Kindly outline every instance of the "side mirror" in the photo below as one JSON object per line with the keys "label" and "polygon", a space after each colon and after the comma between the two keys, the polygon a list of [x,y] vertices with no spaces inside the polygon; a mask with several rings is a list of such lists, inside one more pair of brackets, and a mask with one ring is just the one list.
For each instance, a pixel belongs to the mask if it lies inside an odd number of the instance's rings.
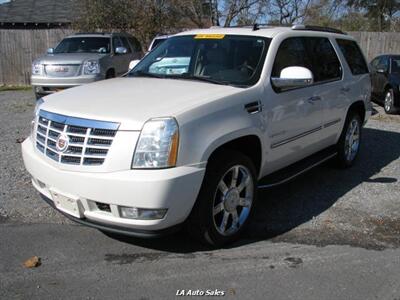
{"label": "side mirror", "polygon": [[278,88],[289,88],[304,87],[313,84],[313,76],[312,72],[308,69],[303,67],[292,66],[282,69],[281,73],[279,78],[275,77],[271,78],[273,85]]}
{"label": "side mirror", "polygon": [[141,61],[139,60],[134,60],[130,62],[129,65],[129,70],[131,70]]}
{"label": "side mirror", "polygon": [[127,53],[127,49],[124,47],[118,47],[115,49],[115,53],[118,54],[125,54]]}
{"label": "side mirror", "polygon": [[48,48],[47,50],[47,54],[53,54],[54,52],[54,48]]}

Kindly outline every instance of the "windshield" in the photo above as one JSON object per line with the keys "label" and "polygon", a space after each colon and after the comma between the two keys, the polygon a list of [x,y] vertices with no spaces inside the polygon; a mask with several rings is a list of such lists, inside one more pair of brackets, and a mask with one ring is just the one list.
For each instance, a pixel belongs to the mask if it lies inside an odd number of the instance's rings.
{"label": "windshield", "polygon": [[241,86],[249,86],[255,84],[259,79],[270,40],[262,37],[213,34],[203,34],[194,36],[182,36],[172,37],[160,44],[157,48],[144,58],[129,74],[129,76],[147,76],[163,78],[189,79],[206,81],[217,84],[225,84]]}
{"label": "windshield", "polygon": [[54,51],[54,53],[110,53],[110,38],[102,37],[75,37],[71,38],[66,38],[58,45]]}

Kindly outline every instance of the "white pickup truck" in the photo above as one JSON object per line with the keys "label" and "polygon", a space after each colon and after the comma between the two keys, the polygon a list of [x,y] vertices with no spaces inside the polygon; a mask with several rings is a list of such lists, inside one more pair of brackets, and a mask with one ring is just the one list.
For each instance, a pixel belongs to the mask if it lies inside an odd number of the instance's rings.
{"label": "white pickup truck", "polygon": [[371,87],[369,72],[363,55],[354,39],[338,30],[298,25],[291,28],[269,27],[219,28],[201,29],[184,32],[169,38],[142,60],[124,77],[94,83],[48,96],[38,101],[32,123],[32,135],[22,143],[23,159],[34,186],[48,203],[75,221],[106,231],[145,237],[169,233],[183,226],[194,236],[207,243],[219,246],[237,239],[250,220],[257,200],[257,189],[282,183],[328,159],[336,159],[339,166],[350,167],[355,160],[360,147],[362,128],[371,113],[370,97]]}

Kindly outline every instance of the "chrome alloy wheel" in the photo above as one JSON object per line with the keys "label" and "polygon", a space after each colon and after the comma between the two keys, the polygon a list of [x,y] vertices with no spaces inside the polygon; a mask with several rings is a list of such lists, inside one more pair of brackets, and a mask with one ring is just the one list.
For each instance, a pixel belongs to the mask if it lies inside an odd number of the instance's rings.
{"label": "chrome alloy wheel", "polygon": [[344,149],[345,151],[345,155],[346,159],[350,162],[353,161],[356,156],[359,149],[360,141],[360,125],[357,119],[352,119],[349,125],[346,133]]}
{"label": "chrome alloy wheel", "polygon": [[252,176],[249,170],[244,165],[235,165],[224,174],[218,184],[217,190],[214,195],[213,208],[213,219],[216,230],[222,235],[227,236],[231,235],[237,232],[245,222],[249,215],[253,200],[254,192],[254,185]]}
{"label": "chrome alloy wheel", "polygon": [[392,93],[389,90],[386,94],[384,102],[384,107],[387,112],[389,112],[391,110],[393,103]]}

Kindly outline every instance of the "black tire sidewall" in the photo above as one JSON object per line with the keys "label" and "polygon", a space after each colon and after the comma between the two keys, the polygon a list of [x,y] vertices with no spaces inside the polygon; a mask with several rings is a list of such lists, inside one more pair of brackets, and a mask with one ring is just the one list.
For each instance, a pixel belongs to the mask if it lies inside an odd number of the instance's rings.
{"label": "black tire sidewall", "polygon": [[[191,216],[189,218],[189,233],[195,235],[202,242],[217,247],[237,240],[247,225],[252,216],[257,197],[257,179],[256,170],[252,161],[246,156],[237,151],[227,150],[218,154],[209,162],[201,188],[195,204],[192,210]],[[213,217],[213,208],[215,192],[216,192],[218,184],[224,174],[235,165],[244,165],[249,171],[253,179],[253,187],[254,191],[253,196],[253,200],[249,215],[245,222],[237,232],[228,236],[221,235],[215,227]]]}
{"label": "black tire sidewall", "polygon": [[[360,149],[362,141],[362,123],[360,115],[356,112],[349,112],[349,114],[347,115],[345,123],[341,136],[337,145],[337,152],[338,150],[337,159],[340,167],[347,168],[352,166],[357,159]],[[359,141],[359,146],[355,157],[351,161],[347,160],[345,153],[345,144],[346,134],[348,130],[348,128],[352,120],[357,119],[359,127],[360,134]]]}
{"label": "black tire sidewall", "polygon": [[[384,110],[387,114],[392,114],[396,112],[396,110],[394,106],[394,93],[393,89],[389,89],[385,92],[383,104]],[[386,105],[385,100],[386,102],[386,97],[387,93],[390,93],[392,98],[391,106],[389,110],[386,109]]]}

